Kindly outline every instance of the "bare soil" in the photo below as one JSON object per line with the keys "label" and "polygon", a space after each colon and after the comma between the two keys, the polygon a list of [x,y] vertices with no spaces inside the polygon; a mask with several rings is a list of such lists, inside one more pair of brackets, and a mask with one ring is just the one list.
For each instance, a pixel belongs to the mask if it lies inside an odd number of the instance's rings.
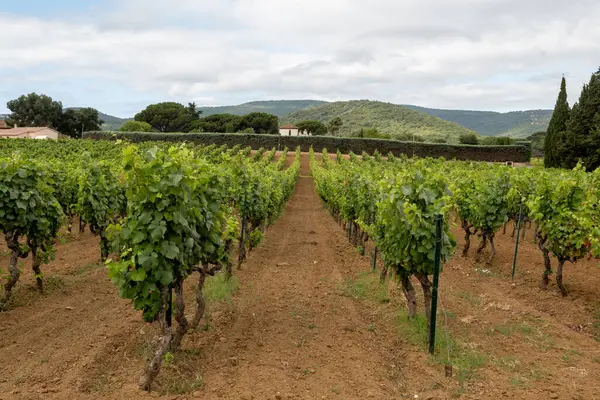
{"label": "bare soil", "polygon": [[[541,254],[531,240],[531,230],[520,248],[515,285],[510,279],[514,243],[509,235],[497,235],[498,256],[491,267],[474,263],[474,249],[469,259],[460,258],[460,250],[445,267],[440,280],[439,341],[453,343],[454,378],[444,377],[443,347],[435,358],[427,355],[421,338],[414,338],[414,323],[405,320],[403,295],[391,281],[381,290],[375,274],[370,274],[370,245],[364,258],[347,242],[345,232],[323,209],[308,173],[308,154],[302,154],[302,177],[282,217],[266,232],[265,239],[236,274],[240,286],[229,302],[211,302],[203,328],[186,335],[180,352],[164,365],[151,395],[139,391],[136,383],[157,328],[143,322],[128,300],[122,300],[99,263],[99,240],[88,233],[71,237],[57,248],[57,259],[43,268],[48,284],[46,295],[36,293],[29,260],[25,260],[13,307],[0,315],[0,399],[131,399],[159,397],[171,399],[409,399],[499,399],[600,399],[600,310],[598,260],[587,260],[566,267],[565,276],[569,297],[559,296],[554,283],[547,292],[537,288],[543,268]],[[188,314],[192,313],[192,276],[187,287]],[[454,235],[462,247],[462,234],[457,226]],[[0,265],[8,265],[8,257],[2,253]]]}

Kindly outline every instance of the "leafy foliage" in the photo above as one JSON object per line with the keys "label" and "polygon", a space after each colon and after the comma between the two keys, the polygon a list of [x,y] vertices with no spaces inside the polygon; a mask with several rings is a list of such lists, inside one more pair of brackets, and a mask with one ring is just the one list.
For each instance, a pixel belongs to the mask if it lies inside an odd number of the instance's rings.
{"label": "leafy foliage", "polygon": [[160,132],[187,132],[191,122],[199,118],[199,114],[194,103],[190,103],[187,107],[179,103],[171,102],[165,102],[150,105],[135,116],[135,121],[144,122],[151,124],[152,128]]}
{"label": "leafy foliage", "polygon": [[124,164],[128,206],[124,220],[114,228],[114,240],[121,253],[120,261],[109,264],[110,276],[119,288],[122,297],[133,299],[134,308],[144,311],[145,320],[152,320],[162,305],[161,289],[173,283],[176,278],[185,279],[199,263],[220,259],[216,254],[223,249],[221,232],[226,223],[222,202],[223,182],[214,166],[195,158],[188,148],[172,148],[168,150],[151,149],[141,156],[132,148],[125,152]]}
{"label": "leafy foliage", "polygon": [[546,137],[544,147],[544,166],[547,168],[559,167],[563,161],[560,158],[560,149],[562,145],[561,141],[564,140],[564,136],[567,122],[569,118],[570,110],[567,100],[566,81],[563,76],[561,84],[560,90],[553,114],[546,132]]}
{"label": "leafy foliage", "polygon": [[141,121],[126,121],[119,129],[120,132],[150,132],[152,131],[152,127],[149,123]]}
{"label": "leafy foliage", "polygon": [[55,101],[50,97],[43,94],[39,95],[35,93],[31,93],[27,95],[23,95],[16,99],[7,102],[7,108],[11,111],[10,118],[11,122],[20,126],[46,126],[56,128],[60,127],[62,112],[62,103]]}
{"label": "leafy foliage", "polygon": [[300,131],[305,131],[312,135],[323,135],[327,134],[328,129],[322,122],[314,120],[308,120],[304,121],[300,121],[296,123],[296,125]]}
{"label": "leafy foliage", "polygon": [[560,144],[557,157],[560,161],[563,168],[574,168],[581,161],[587,170],[594,170],[600,166],[600,69],[591,76],[589,83],[584,85],[579,100],[573,107],[566,125],[566,131],[560,135],[558,140]]}

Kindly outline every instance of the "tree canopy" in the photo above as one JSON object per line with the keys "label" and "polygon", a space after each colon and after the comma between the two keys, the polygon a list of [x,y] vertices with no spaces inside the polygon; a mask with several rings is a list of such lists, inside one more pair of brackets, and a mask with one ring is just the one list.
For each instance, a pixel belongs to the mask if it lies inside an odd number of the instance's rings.
{"label": "tree canopy", "polygon": [[119,130],[119,131],[124,132],[151,132],[152,130],[152,126],[146,122],[140,121],[127,121],[127,122],[123,124]]}
{"label": "tree canopy", "polygon": [[57,129],[63,134],[76,138],[80,138],[83,131],[97,131],[101,129],[103,122],[99,117],[98,111],[93,108],[84,108],[76,109],[70,108],[63,112]]}
{"label": "tree canopy", "polygon": [[279,124],[278,117],[274,115],[265,113],[251,113],[244,116],[240,116],[231,114],[215,114],[193,121],[190,125],[190,131],[199,132],[230,133],[238,133],[242,132],[247,133],[278,134]]}
{"label": "tree canopy", "polygon": [[295,124],[300,131],[305,131],[312,135],[323,135],[327,134],[327,128],[322,122],[315,120],[305,120],[299,122]]}
{"label": "tree canopy", "polygon": [[594,170],[600,166],[600,68],[597,72],[593,73],[588,84],[584,85],[578,102],[574,104],[566,124],[566,129],[558,136],[557,157],[560,167],[572,169],[581,161],[587,170]]}
{"label": "tree canopy", "polygon": [[150,105],[146,109],[135,115],[135,121],[148,123],[156,130],[160,132],[186,132],[190,130],[191,123],[199,118],[201,112],[196,109],[195,103],[189,103],[187,107],[179,103],[173,102],[164,102]]}
{"label": "tree canopy", "polygon": [[339,117],[335,117],[329,121],[328,127],[329,131],[332,135],[336,135],[340,130],[343,125],[343,120]]}
{"label": "tree canopy", "polygon": [[478,136],[474,133],[467,133],[469,134],[464,134],[459,137],[459,142],[462,144],[475,145],[479,144]]}
{"label": "tree canopy", "polygon": [[93,108],[70,108],[63,110],[62,103],[58,101],[54,101],[51,97],[43,94],[30,93],[8,102],[7,106],[12,113],[10,115],[10,122],[19,126],[35,126],[33,127],[45,126],[53,128],[66,135],[76,138],[81,137],[82,131],[95,131],[100,130],[103,122],[99,117],[98,111]]}
{"label": "tree canopy", "polygon": [[566,130],[566,125],[569,118],[570,110],[567,99],[566,82],[565,78],[563,76],[561,83],[559,94],[556,103],[546,134],[546,137],[544,145],[544,166],[547,168],[559,167],[561,165],[560,150],[562,139],[564,139],[564,134]]}
{"label": "tree canopy", "polygon": [[54,101],[51,97],[43,94],[39,95],[35,93],[31,93],[27,95],[23,95],[16,99],[7,102],[7,108],[11,111],[10,118],[11,122],[20,126],[45,126],[55,128],[60,126],[63,109],[62,103],[58,101]]}

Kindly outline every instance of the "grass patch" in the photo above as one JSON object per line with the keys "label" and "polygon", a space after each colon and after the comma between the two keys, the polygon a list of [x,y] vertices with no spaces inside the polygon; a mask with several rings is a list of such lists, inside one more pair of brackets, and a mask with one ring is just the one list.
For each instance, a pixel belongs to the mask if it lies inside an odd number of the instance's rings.
{"label": "grass patch", "polygon": [[[463,344],[457,343],[448,333],[448,335],[439,328],[436,332],[435,354],[432,358],[432,361],[439,364],[452,364],[456,371],[456,376],[462,386],[467,380],[476,378],[476,371],[487,363],[487,357]],[[401,335],[413,343],[422,346],[425,351],[428,349],[427,335],[428,336],[425,316],[419,314],[415,319],[409,319],[406,310],[401,310],[396,319],[398,328]]]}
{"label": "grass patch", "polygon": [[96,264],[95,263],[91,263],[83,266],[76,270],[67,272],[67,275],[82,275],[90,271],[103,268],[105,267],[104,264],[100,263]]}
{"label": "grass patch", "polygon": [[203,290],[204,297],[207,302],[224,302],[231,306],[231,296],[238,290],[239,284],[237,277],[233,276],[229,279],[227,279],[225,273],[219,273],[214,276],[207,278]]}
{"label": "grass patch", "polygon": [[510,382],[511,386],[516,387],[522,387],[525,383],[525,381],[518,376],[514,376],[510,378]]}
{"label": "grass patch", "polygon": [[46,293],[51,292],[58,291],[64,289],[66,285],[64,280],[61,277],[57,276],[49,276],[44,279],[44,290]]}
{"label": "grass patch", "polygon": [[580,352],[575,350],[568,350],[560,357],[562,361],[569,362],[574,361],[574,358],[579,357],[583,355],[584,354]]}
{"label": "grass patch", "polygon": [[516,333],[520,333],[526,335],[531,335],[533,332],[533,328],[527,324],[519,323],[520,324],[500,325],[496,326],[493,330],[505,336],[511,336]]}
{"label": "grass patch", "polygon": [[180,395],[194,392],[202,388],[204,384],[203,378],[198,372],[193,359],[197,355],[187,353],[186,350],[175,354],[168,361],[164,362],[157,380],[157,390],[162,395]]}
{"label": "grass patch", "polygon": [[461,292],[460,294],[459,292],[459,297],[463,298],[473,306],[477,306],[481,305],[482,301],[482,299],[471,292]]}
{"label": "grass patch", "polygon": [[356,299],[363,299],[368,298],[376,301],[380,303],[389,303],[391,300],[387,293],[387,285],[380,284],[377,273],[369,272],[362,272],[357,279],[346,279],[342,291],[344,296]]}

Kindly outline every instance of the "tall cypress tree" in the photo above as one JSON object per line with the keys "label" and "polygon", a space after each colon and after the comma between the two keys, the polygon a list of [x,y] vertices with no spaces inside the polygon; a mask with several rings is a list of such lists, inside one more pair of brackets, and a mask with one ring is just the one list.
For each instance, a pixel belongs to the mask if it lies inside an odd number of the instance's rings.
{"label": "tall cypress tree", "polygon": [[574,105],[569,118],[560,153],[561,161],[561,166],[568,168],[572,168],[576,165],[578,161],[582,161],[587,170],[594,170],[600,166],[600,132],[598,128],[600,125],[600,69],[592,75],[588,84],[584,85],[578,102]]}
{"label": "tall cypress tree", "polygon": [[546,134],[544,149],[544,166],[547,168],[553,168],[561,166],[561,144],[566,128],[566,124],[569,119],[570,109],[567,99],[566,82],[564,75],[561,82],[560,90],[556,104]]}

